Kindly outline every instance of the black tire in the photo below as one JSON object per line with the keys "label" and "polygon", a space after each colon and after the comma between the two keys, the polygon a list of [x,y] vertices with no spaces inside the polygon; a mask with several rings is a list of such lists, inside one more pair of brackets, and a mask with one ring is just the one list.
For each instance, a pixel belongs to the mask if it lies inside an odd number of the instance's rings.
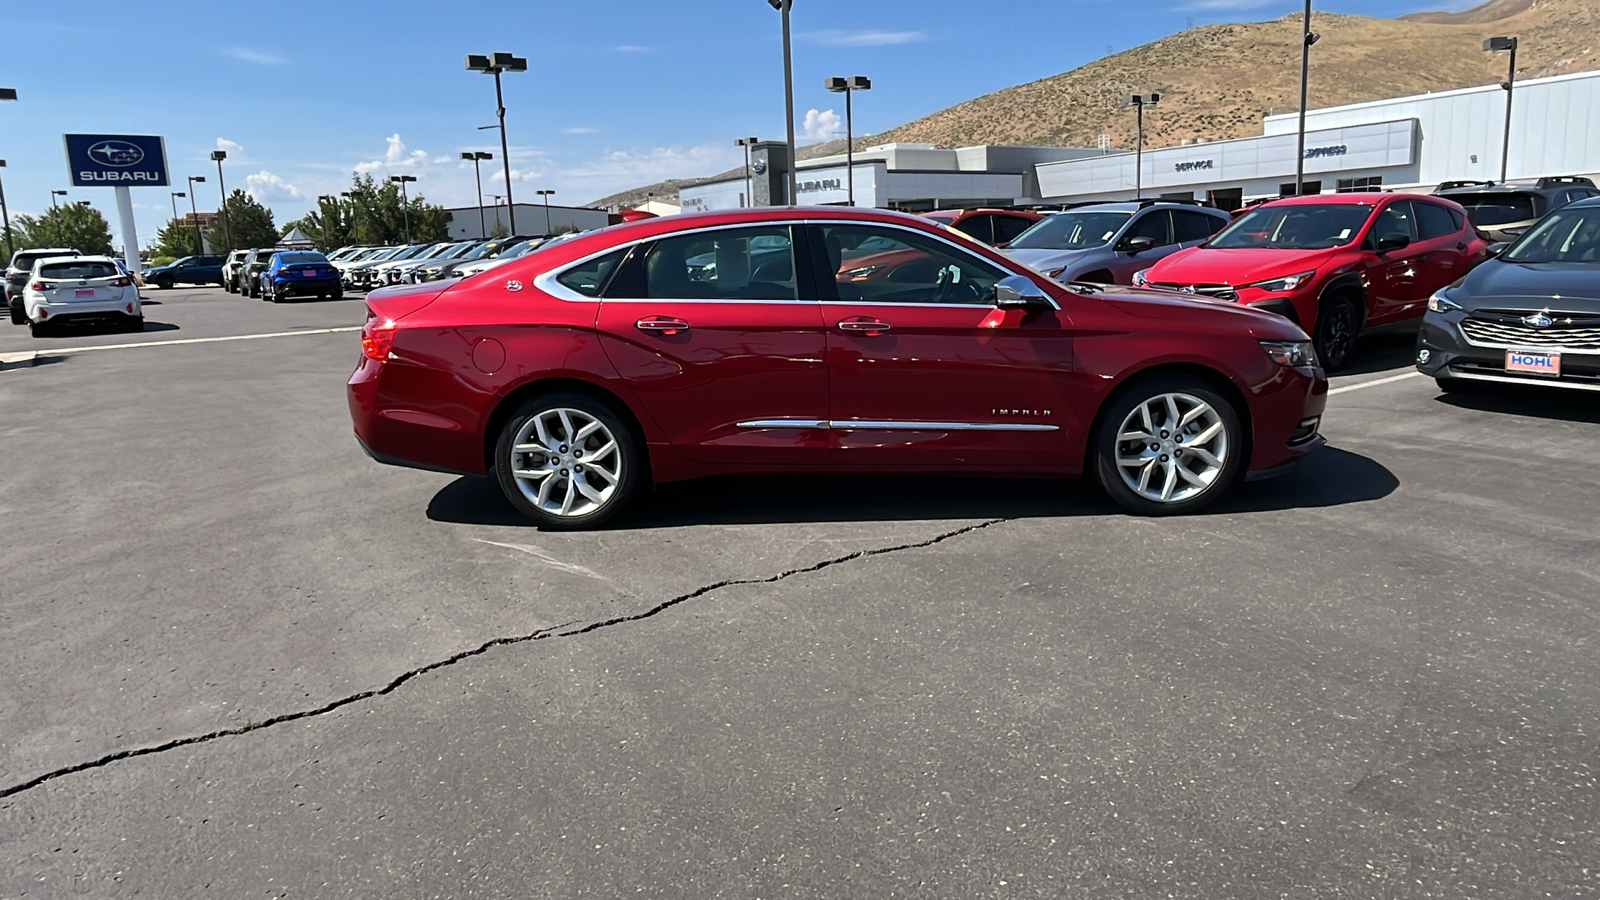
{"label": "black tire", "polygon": [[343,292],[341,288],[332,292],[330,296],[333,301],[338,301],[343,299]]}
{"label": "black tire", "polygon": [[275,291],[271,291],[266,295],[266,299],[275,304],[283,302],[286,296],[281,292]]}
{"label": "black tire", "polygon": [[[643,441],[635,432],[628,418],[609,403],[587,395],[567,392],[553,392],[528,401],[507,419],[498,436],[494,453],[494,472],[505,496],[520,513],[547,530],[580,530],[598,527],[623,511],[637,494],[648,475]],[[564,464],[576,471],[563,467],[546,478],[549,482],[564,495],[572,490],[573,476],[583,469],[582,449],[601,452],[605,455],[593,459],[617,459],[616,480],[608,488],[589,483],[594,474],[588,475],[584,484],[602,494],[609,490],[604,501],[587,513],[565,516],[543,509],[523,492],[518,479],[512,474],[517,464],[532,465],[536,456],[553,467]],[[577,412],[598,422],[611,433],[616,449],[607,451],[598,436],[590,436],[584,448],[572,447],[570,457],[553,453],[520,453],[514,451],[515,442],[535,417],[558,410]],[[563,437],[557,429],[551,432],[556,438]]]}
{"label": "black tire", "polygon": [[28,322],[30,334],[33,338],[40,338],[48,335],[50,327],[49,323],[41,322],[36,323]]}
{"label": "black tire", "polygon": [[29,323],[21,303],[13,301],[8,306],[11,323],[15,325],[25,325]]}
{"label": "black tire", "polygon": [[[1150,516],[1176,515],[1195,512],[1225,494],[1237,480],[1250,450],[1234,402],[1202,379],[1178,373],[1160,373],[1135,380],[1114,394],[1103,409],[1091,449],[1092,463],[1099,483],[1111,499],[1134,514]],[[1141,456],[1151,456],[1147,466],[1136,470],[1150,478],[1146,486],[1160,491],[1166,485],[1164,471],[1173,471],[1172,499],[1148,498],[1123,479],[1123,470],[1135,471],[1136,467],[1118,465],[1124,445],[1122,428],[1126,420],[1147,402],[1158,403],[1164,395],[1177,395],[1180,415],[1197,408],[1187,401],[1196,400],[1209,406],[1214,415],[1204,415],[1187,425],[1181,435],[1162,428],[1156,418],[1169,415],[1163,411],[1152,417],[1154,450],[1139,441],[1136,452]],[[1220,451],[1220,467],[1208,465],[1195,454],[1197,448],[1209,455]],[[1222,443],[1214,436],[1201,445],[1191,442],[1219,424]],[[1179,467],[1206,483],[1201,487],[1179,477]],[[1163,485],[1155,485],[1158,476]]]}
{"label": "black tire", "polygon": [[143,332],[145,327],[145,321],[143,316],[129,316],[123,324],[123,331],[131,333],[136,333]]}
{"label": "black tire", "polygon": [[170,278],[158,278],[155,282],[156,286],[161,289],[166,290],[172,289],[174,285],[174,281]]}
{"label": "black tire", "polygon": [[1360,318],[1355,303],[1347,296],[1340,295],[1322,299],[1313,334],[1313,343],[1319,360],[1324,370],[1330,373],[1340,371],[1348,365],[1353,355],[1360,331]]}
{"label": "black tire", "polygon": [[226,293],[235,293],[235,289],[232,280],[228,280],[221,283],[221,285]]}

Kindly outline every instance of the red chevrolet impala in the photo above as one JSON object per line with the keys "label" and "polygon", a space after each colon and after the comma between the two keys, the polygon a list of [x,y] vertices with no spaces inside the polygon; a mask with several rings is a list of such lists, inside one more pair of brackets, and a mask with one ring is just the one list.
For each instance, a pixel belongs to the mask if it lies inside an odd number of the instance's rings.
{"label": "red chevrolet impala", "polygon": [[[977,242],[910,215],[850,208],[759,208],[643,220],[569,239],[459,282],[384,289],[369,295],[362,358],[347,387],[356,437],[382,463],[495,477],[516,508],[545,528],[590,528],[616,515],[646,484],[732,473],[967,473],[1050,476],[1094,475],[1112,498],[1138,514],[1168,514],[1198,510],[1242,478],[1276,474],[1323,443],[1317,431],[1328,386],[1304,332],[1281,316],[1204,298],[1058,284]],[[884,278],[853,278],[844,262],[864,249],[904,261]]]}

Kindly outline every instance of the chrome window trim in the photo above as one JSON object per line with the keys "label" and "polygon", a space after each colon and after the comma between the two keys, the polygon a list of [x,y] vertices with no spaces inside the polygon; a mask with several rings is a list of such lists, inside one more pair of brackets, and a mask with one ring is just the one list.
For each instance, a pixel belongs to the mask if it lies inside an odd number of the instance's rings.
{"label": "chrome window trim", "polygon": [[[950,249],[979,262],[1018,275],[1029,277],[1035,271],[1025,265],[1009,261],[1002,264],[976,254],[941,234],[933,234],[901,224],[857,219],[836,219],[786,218],[767,222],[744,222],[709,225],[652,235],[613,245],[571,261],[557,269],[548,270],[532,279],[532,286],[558,299],[574,302],[602,302],[605,298],[584,296],[562,285],[557,279],[567,271],[608,254],[665,238],[740,228],[819,225],[857,225],[894,229],[940,241]],[[834,303],[858,305],[864,303],[889,306],[909,306],[997,308],[990,304],[896,303],[889,301],[826,301],[802,298],[792,301],[724,299],[707,298],[700,301],[712,303]],[[652,302],[693,302],[663,298],[616,298],[605,302],[647,301]],[[1047,294],[1052,308],[1059,311],[1061,306]]]}
{"label": "chrome window trim", "polygon": [[986,431],[1009,432],[1048,432],[1060,430],[1058,425],[1007,422],[985,423],[925,421],[909,420],[818,420],[817,419],[781,418],[748,420],[737,423],[740,428],[798,428],[843,431],[871,430],[908,431]]}

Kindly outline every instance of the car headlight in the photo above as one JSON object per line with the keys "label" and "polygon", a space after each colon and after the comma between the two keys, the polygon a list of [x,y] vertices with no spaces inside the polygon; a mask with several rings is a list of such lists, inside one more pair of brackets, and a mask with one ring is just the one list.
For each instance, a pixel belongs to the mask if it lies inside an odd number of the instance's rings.
{"label": "car headlight", "polygon": [[1444,295],[1443,291],[1439,291],[1430,296],[1428,302],[1428,310],[1431,312],[1443,312],[1454,311],[1462,309],[1460,305],[1451,301]]}
{"label": "car headlight", "polygon": [[1312,342],[1260,341],[1261,346],[1268,357],[1281,366],[1298,368],[1309,367],[1316,367],[1318,363]]}
{"label": "car headlight", "polygon": [[1310,280],[1315,274],[1315,270],[1312,270],[1279,278],[1254,283],[1245,286],[1271,292],[1284,292],[1293,290]]}
{"label": "car headlight", "polygon": [[1140,287],[1149,287],[1149,283],[1147,274],[1151,269],[1146,269],[1136,272],[1132,277],[1132,285]]}

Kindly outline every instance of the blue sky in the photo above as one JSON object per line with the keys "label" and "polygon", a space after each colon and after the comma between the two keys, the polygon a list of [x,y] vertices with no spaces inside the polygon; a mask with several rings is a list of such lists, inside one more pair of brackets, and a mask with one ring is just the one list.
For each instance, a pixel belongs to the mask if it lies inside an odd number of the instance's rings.
{"label": "blue sky", "polygon": [[[477,129],[494,121],[493,79],[464,70],[464,54],[510,51],[529,59],[529,72],[504,76],[514,185],[519,200],[532,200],[534,189],[555,189],[554,203],[578,204],[662,178],[710,174],[737,165],[736,136],[784,137],[779,16],[762,0],[535,0],[490,4],[292,0],[264,5],[146,0],[134,5],[96,0],[51,5],[9,0],[0,85],[18,89],[20,102],[0,104],[0,172],[11,213],[39,211],[68,182],[61,137],[66,132],[164,134],[175,186],[134,189],[139,238],[146,245],[171,214],[169,190],[185,190],[184,175],[206,175],[196,194],[201,210],[218,203],[211,150],[225,147],[227,186],[249,189],[285,222],[349,183],[351,171],[415,174],[417,190],[432,201],[455,207],[476,202],[472,167],[458,159],[462,150],[489,149],[497,159],[484,165],[485,191],[501,171],[497,134]],[[821,86],[827,75],[868,75],[875,87],[854,104],[857,133],[875,132],[996,89],[1038,79],[1195,24],[1274,18],[1300,9],[1297,0],[1203,0],[1109,3],[1092,0],[796,0],[793,16],[797,127],[813,126],[801,142],[824,138],[843,106]],[[1472,5],[1455,0],[1316,0],[1318,10],[1376,15]],[[118,228],[110,189],[82,187],[69,198],[90,200]]]}

